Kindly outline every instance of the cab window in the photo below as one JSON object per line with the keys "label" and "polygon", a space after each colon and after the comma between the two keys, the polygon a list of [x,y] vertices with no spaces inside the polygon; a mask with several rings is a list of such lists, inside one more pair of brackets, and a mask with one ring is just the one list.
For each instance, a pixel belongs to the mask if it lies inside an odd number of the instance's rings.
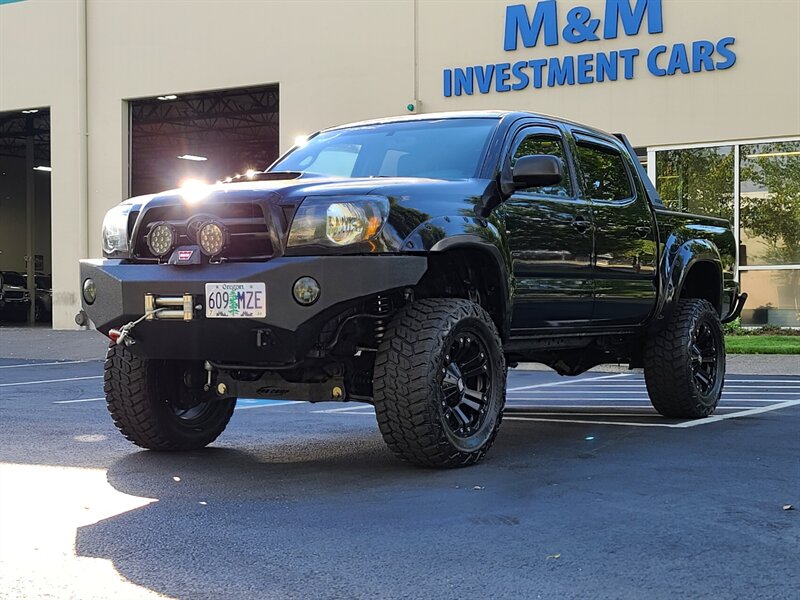
{"label": "cab window", "polygon": [[634,196],[627,170],[622,155],[617,151],[611,148],[579,142],[577,146],[577,156],[586,192],[589,198],[598,200],[617,201],[629,199]]}
{"label": "cab window", "polygon": [[523,192],[563,197],[572,197],[572,188],[566,163],[563,143],[560,137],[550,136],[539,134],[533,134],[525,137],[517,147],[512,156],[511,161],[512,168],[518,158],[530,155],[550,155],[559,158],[564,166],[564,178],[560,184],[549,186],[532,187],[519,190]]}

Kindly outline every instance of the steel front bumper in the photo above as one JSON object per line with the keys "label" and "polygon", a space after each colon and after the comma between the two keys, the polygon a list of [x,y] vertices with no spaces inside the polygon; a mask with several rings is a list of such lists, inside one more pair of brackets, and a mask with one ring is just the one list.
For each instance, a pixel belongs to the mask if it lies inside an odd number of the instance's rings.
{"label": "steel front bumper", "polygon": [[[83,260],[80,265],[81,285],[90,278],[96,283],[96,300],[90,305],[83,298],[83,307],[99,331],[106,333],[144,316],[146,296],[175,298],[191,296],[192,319],[144,320],[131,333],[135,343],[130,347],[134,353],[151,358],[198,359],[254,363],[290,363],[300,359],[315,341],[323,325],[335,315],[360,300],[383,292],[416,285],[428,267],[425,256],[370,256],[281,257],[262,263],[235,263],[184,266],[141,264],[126,264],[119,260]],[[205,283],[265,282],[267,298],[266,317],[262,319],[205,318]],[[321,286],[320,298],[312,306],[302,306],[293,299],[292,288],[298,278],[312,276]]]}

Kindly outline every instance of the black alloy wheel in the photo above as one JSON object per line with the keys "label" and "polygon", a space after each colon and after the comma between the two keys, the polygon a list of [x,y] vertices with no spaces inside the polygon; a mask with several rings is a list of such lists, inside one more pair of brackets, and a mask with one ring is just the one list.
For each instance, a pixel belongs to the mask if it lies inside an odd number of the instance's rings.
{"label": "black alloy wheel", "polygon": [[704,320],[696,324],[692,334],[692,343],[690,349],[690,359],[694,382],[699,394],[708,395],[715,387],[717,380],[719,354],[717,349],[718,341],[709,322]]}
{"label": "black alloy wheel", "polygon": [[485,420],[492,387],[492,372],[489,368],[488,349],[478,333],[466,331],[452,342],[445,356],[446,366],[442,368],[442,376],[440,386],[442,398],[441,404],[444,415],[444,421],[452,434],[458,437],[467,438],[479,430]]}

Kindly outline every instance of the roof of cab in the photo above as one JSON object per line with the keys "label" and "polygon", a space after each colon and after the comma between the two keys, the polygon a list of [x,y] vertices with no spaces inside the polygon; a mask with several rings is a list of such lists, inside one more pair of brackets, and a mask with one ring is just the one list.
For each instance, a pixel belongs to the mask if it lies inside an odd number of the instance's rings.
{"label": "roof of cab", "polygon": [[558,122],[607,136],[613,139],[613,135],[600,129],[551,115],[526,111],[492,110],[476,110],[472,111],[455,111],[432,113],[424,113],[408,115],[391,116],[338,125],[321,130],[330,131],[344,128],[386,124],[390,123],[410,121],[435,120],[465,118],[489,118],[500,119],[505,117],[514,116],[521,118],[538,118],[549,121]]}

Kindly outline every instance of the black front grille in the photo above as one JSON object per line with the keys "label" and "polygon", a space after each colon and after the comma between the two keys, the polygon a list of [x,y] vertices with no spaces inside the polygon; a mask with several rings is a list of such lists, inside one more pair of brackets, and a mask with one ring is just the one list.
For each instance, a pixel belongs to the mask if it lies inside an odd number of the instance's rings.
{"label": "black front grille", "polygon": [[[141,223],[137,224],[134,251],[135,258],[157,261],[158,257],[152,254],[147,244],[147,236],[154,225],[161,222],[168,222],[175,228],[177,239],[176,246],[197,245],[197,228],[205,222],[213,220],[223,224],[228,233],[228,242],[222,253],[216,258],[229,261],[265,261],[274,255],[267,217],[261,205],[253,202],[241,203],[206,203],[201,207],[182,204],[149,207],[141,214]],[[168,253],[162,260],[170,258]]]}

